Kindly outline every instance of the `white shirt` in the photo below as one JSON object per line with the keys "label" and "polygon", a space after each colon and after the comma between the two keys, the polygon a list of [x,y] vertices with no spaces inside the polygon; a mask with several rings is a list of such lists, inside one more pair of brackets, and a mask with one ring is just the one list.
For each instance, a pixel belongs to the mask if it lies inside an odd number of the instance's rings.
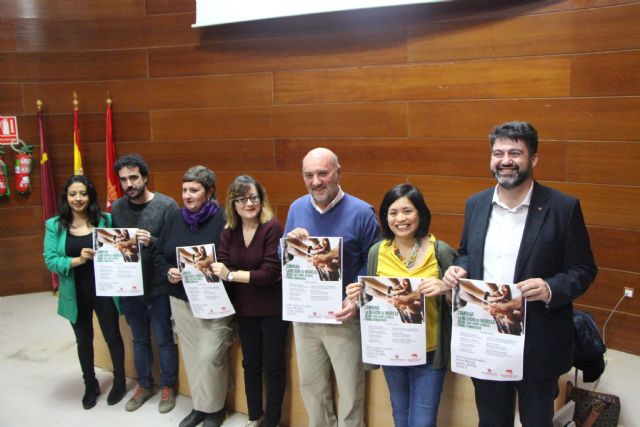
{"label": "white shirt", "polygon": [[499,188],[497,184],[493,196],[491,213],[485,242],[483,263],[484,269],[484,281],[500,284],[514,284],[515,267],[529,208],[533,186],[533,182],[526,196],[515,208],[510,208],[499,199]]}

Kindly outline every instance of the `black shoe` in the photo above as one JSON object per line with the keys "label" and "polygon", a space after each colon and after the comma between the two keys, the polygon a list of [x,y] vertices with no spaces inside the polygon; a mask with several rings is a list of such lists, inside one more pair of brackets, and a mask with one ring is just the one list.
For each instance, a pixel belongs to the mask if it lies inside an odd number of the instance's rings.
{"label": "black shoe", "polygon": [[179,427],[194,427],[201,423],[201,422],[205,420],[206,416],[211,415],[194,409],[191,413],[180,422]]}
{"label": "black shoe", "polygon": [[221,410],[211,414],[207,414],[204,420],[202,427],[219,427],[223,424],[226,414],[225,408],[221,409]]}
{"label": "black shoe", "polygon": [[83,408],[87,410],[92,408],[96,405],[97,399],[100,393],[99,383],[96,381],[90,384],[85,385],[85,393],[82,399]]}
{"label": "black shoe", "polygon": [[111,406],[116,404],[120,402],[123,398],[127,392],[126,387],[126,381],[115,380],[113,384],[112,388],[107,398],[107,404]]}

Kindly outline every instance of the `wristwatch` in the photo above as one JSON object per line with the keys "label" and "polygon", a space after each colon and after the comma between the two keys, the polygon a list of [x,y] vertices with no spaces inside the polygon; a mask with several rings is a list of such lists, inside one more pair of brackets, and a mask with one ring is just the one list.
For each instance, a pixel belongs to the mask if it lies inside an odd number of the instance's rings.
{"label": "wristwatch", "polygon": [[230,270],[227,276],[227,281],[234,281],[233,271],[232,273]]}

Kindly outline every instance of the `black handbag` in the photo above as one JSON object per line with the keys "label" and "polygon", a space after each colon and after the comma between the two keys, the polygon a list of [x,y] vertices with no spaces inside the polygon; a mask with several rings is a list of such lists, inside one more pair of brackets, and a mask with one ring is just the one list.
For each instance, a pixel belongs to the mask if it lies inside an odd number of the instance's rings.
{"label": "black handbag", "polygon": [[577,427],[617,427],[620,414],[621,406],[619,397],[614,395],[597,392],[576,387],[568,380],[566,392],[566,402],[572,399],[576,403],[575,407],[574,418]]}

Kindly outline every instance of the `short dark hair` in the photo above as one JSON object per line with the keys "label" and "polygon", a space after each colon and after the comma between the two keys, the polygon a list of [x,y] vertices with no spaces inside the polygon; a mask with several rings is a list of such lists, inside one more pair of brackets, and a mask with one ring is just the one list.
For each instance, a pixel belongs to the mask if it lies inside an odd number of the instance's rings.
{"label": "short dark hair", "polygon": [[383,238],[389,240],[393,240],[394,234],[388,224],[387,217],[390,206],[397,200],[403,197],[407,197],[418,211],[419,219],[419,225],[415,235],[416,238],[421,238],[428,235],[431,218],[431,213],[419,189],[407,183],[397,185],[390,189],[384,196],[380,206],[379,213],[380,222]]}
{"label": "short dark hair", "polygon": [[506,138],[513,141],[520,140],[524,141],[525,145],[526,145],[530,155],[536,154],[538,149],[538,135],[537,131],[530,123],[519,121],[513,121],[511,122],[507,122],[496,126],[489,135],[491,148],[493,148],[495,141],[500,138]]}
{"label": "short dark hair", "polygon": [[114,165],[114,169],[117,175],[123,167],[138,167],[139,170],[142,177],[148,177],[148,166],[146,162],[142,156],[138,154],[128,154],[122,156],[118,158]]}
{"label": "short dark hair", "polygon": [[196,165],[191,167],[187,170],[183,176],[182,182],[196,182],[201,184],[204,188],[206,192],[213,189],[211,200],[216,198],[215,192],[216,186],[216,177],[215,172],[201,165]]}
{"label": "short dark hair", "polygon": [[82,175],[71,175],[65,182],[59,198],[59,213],[58,226],[60,230],[70,228],[73,221],[73,212],[68,202],[67,195],[69,187],[75,183],[80,183],[85,186],[89,200],[87,211],[89,222],[96,228],[99,224],[100,219],[107,216],[102,212],[101,212],[96,189],[92,182],[89,179]]}

